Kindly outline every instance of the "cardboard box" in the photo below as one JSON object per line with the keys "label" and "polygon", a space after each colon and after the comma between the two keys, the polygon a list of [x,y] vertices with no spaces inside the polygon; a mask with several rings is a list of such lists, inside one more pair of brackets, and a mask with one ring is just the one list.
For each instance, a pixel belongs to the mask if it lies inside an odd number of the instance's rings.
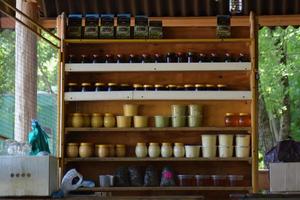
{"label": "cardboard box", "polygon": [[273,192],[279,192],[294,191],[292,192],[300,191],[300,163],[298,162],[294,162],[292,163],[271,163],[270,166],[270,191]]}
{"label": "cardboard box", "polygon": [[0,196],[49,196],[58,189],[58,162],[56,158],[51,156],[0,156]]}

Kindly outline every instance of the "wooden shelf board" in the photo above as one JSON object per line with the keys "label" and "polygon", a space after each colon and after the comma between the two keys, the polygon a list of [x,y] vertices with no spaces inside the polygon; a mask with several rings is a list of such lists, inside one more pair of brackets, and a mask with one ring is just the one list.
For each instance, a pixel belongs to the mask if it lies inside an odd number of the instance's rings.
{"label": "wooden shelf board", "polygon": [[104,158],[94,157],[90,157],[88,158],[65,158],[65,163],[72,162],[148,162],[198,162],[242,162],[247,162],[251,163],[252,158],[238,158],[234,157],[230,158],[218,158],[220,157],[212,158],[201,158],[203,157],[195,158],[177,158],[173,157],[169,158],[161,158],[163,157],[154,158],[146,157],[146,158],[126,157],[108,157]]}
{"label": "wooden shelf board", "polygon": [[228,43],[226,42],[233,43],[241,43],[245,42],[250,43],[252,40],[249,38],[234,38],[222,39],[208,38],[206,39],[65,39],[64,41],[65,43],[74,44],[103,44],[112,43],[110,44],[119,43],[221,43],[219,42]]}
{"label": "wooden shelf board", "polygon": [[251,131],[251,127],[194,127],[196,128],[189,127],[175,128],[171,127],[161,128],[150,127],[146,128],[89,128],[91,127],[78,128],[68,127],[64,129],[66,133],[73,132],[162,132],[166,131],[175,132],[186,132],[205,131],[227,132],[225,131],[236,132],[249,132]]}
{"label": "wooden shelf board", "polygon": [[177,71],[247,71],[251,70],[251,62],[235,62],[225,63],[221,62],[219,63],[142,63],[94,63],[96,64],[90,63],[65,63],[65,71],[68,72],[148,72]]}
{"label": "wooden shelf board", "polygon": [[171,187],[105,187],[85,188],[80,188],[76,191],[84,191],[103,192],[123,191],[196,191],[200,190],[205,191],[247,191],[251,190],[251,187],[232,187],[226,186],[228,187],[216,186],[206,186],[200,187],[196,186],[192,187],[183,187],[173,186]]}
{"label": "wooden shelf board", "polygon": [[64,97],[65,101],[91,101],[112,100],[251,100],[252,96],[251,91],[112,91],[110,92],[65,92]]}

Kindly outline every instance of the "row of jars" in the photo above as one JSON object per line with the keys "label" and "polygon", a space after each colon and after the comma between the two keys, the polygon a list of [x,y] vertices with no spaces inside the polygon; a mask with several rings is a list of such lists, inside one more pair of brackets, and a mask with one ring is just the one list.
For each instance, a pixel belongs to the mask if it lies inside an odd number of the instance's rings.
{"label": "row of jars", "polygon": [[230,127],[238,127],[236,126],[243,127],[250,127],[251,125],[251,115],[248,113],[226,113],[224,118],[225,126]]}
{"label": "row of jars", "polygon": [[228,86],[224,84],[191,84],[177,85],[171,84],[167,85],[157,84],[153,85],[149,84],[132,84],[134,85],[127,84],[107,83],[95,82],[97,83],[84,82],[80,84],[73,82],[69,82],[67,85],[66,91],[71,92],[84,92],[93,91],[97,92],[104,91],[155,91],[221,91],[228,90]]}
{"label": "row of jars", "polygon": [[[73,113],[68,116],[68,126],[76,128],[87,127],[98,128],[102,127],[109,128],[115,128],[113,127],[122,128],[132,128],[130,127],[139,128],[144,128],[149,127],[149,121],[150,117],[141,115],[131,116],[126,116],[122,115],[116,116],[110,113],[104,113],[104,117],[99,113],[86,114],[82,113]],[[153,117],[154,119],[154,126],[157,128],[169,127],[170,125],[175,128],[176,127],[200,127],[202,124],[202,116],[170,116],[172,117],[166,116],[158,115]]]}
{"label": "row of jars", "polygon": [[118,55],[107,54],[101,57],[97,54],[93,54],[92,56],[88,56],[85,54],[83,54],[79,57],[74,56],[76,55],[70,54],[68,59],[68,63],[190,63],[213,62],[249,62],[249,56],[242,54],[244,53],[239,53],[238,55],[234,55],[230,53],[226,53],[222,55],[214,53],[207,54],[201,53],[189,52],[185,53],[179,52],[175,53],[173,52],[169,52],[165,55],[159,54],[157,53],[152,55],[148,54],[143,54],[139,55],[131,54],[127,55],[117,54]]}
{"label": "row of jars", "polygon": [[92,157],[94,156],[103,158],[104,157],[125,157],[126,155],[126,145],[122,144],[115,144],[117,145],[109,144],[97,144],[95,145],[91,143],[79,143],[81,144],[75,143],[68,143],[67,146],[66,153],[67,157],[72,158],[80,157],[84,158],[88,157]]}

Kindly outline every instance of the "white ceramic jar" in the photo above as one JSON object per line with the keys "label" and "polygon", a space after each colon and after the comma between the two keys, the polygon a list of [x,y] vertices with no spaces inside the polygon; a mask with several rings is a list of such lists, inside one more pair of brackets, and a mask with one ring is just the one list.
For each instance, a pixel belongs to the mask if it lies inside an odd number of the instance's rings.
{"label": "white ceramic jar", "polygon": [[170,157],[172,156],[173,152],[172,148],[171,143],[162,143],[161,150],[161,156],[165,158]]}
{"label": "white ceramic jar", "polygon": [[147,152],[147,147],[145,143],[139,143],[141,142],[137,143],[135,150],[136,157],[141,158],[143,158],[147,156],[148,150]]}
{"label": "white ceramic jar", "polygon": [[160,156],[161,151],[160,147],[158,143],[150,143],[148,149],[148,151],[149,157],[154,158],[156,158]]}
{"label": "white ceramic jar", "polygon": [[182,143],[175,143],[174,146],[173,151],[174,157],[175,157],[179,158],[184,157],[185,153],[184,144]]}
{"label": "white ceramic jar", "polygon": [[200,145],[185,145],[185,154],[187,158],[195,158],[200,156]]}

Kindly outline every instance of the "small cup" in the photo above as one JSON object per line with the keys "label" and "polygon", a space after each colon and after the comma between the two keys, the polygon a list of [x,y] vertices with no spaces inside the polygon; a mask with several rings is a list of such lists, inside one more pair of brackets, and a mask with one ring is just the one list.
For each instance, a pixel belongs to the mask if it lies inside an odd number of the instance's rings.
{"label": "small cup", "polygon": [[206,147],[211,146],[215,146],[216,144],[216,135],[207,135],[203,134],[201,137],[202,142],[202,146],[208,146]]}
{"label": "small cup", "polygon": [[186,125],[186,117],[184,116],[172,116],[172,127],[185,127]]}
{"label": "small cup", "polygon": [[201,123],[202,121],[202,116],[188,116],[188,126],[191,127],[199,127],[203,124]]}
{"label": "small cup", "polygon": [[134,127],[137,128],[141,128],[148,127],[148,117],[146,116],[134,116]]}
{"label": "small cup", "polygon": [[187,158],[196,158],[200,156],[200,145],[185,145],[185,154]]}
{"label": "small cup", "polygon": [[212,158],[216,157],[216,151],[217,147],[215,146],[202,146],[202,156],[205,158]]}
{"label": "small cup", "polygon": [[189,105],[188,106],[188,114],[191,116],[197,116],[202,117],[202,106],[200,105],[195,104],[191,104]]}
{"label": "small cup", "polygon": [[219,145],[222,146],[232,146],[233,144],[233,135],[231,134],[219,134],[218,137]]}
{"label": "small cup", "polygon": [[123,107],[124,116],[133,116],[138,115],[138,105],[132,104],[124,104]]}
{"label": "small cup", "polygon": [[171,105],[171,110],[172,116],[186,116],[186,105]]}
{"label": "small cup", "polygon": [[117,120],[117,127],[120,128],[130,128],[131,126],[132,117],[128,116],[116,116]]}
{"label": "small cup", "polygon": [[168,127],[169,125],[169,117],[167,116],[163,116],[157,115],[159,116],[154,116],[155,122],[155,127],[159,128]]}

